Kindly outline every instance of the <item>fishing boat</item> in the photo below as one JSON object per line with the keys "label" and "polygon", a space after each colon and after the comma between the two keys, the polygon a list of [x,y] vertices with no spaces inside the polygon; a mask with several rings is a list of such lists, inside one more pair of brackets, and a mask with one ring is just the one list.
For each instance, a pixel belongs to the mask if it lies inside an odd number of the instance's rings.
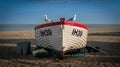
{"label": "fishing boat", "polygon": [[59,18],[61,19],[57,22],[50,21],[50,22],[43,24],[42,24],[35,26],[35,38],[37,47],[40,47],[51,50],[56,51],[57,54],[62,57],[66,54],[71,53],[75,53],[86,47],[87,39],[88,31],[88,27],[82,24],[78,23],[74,21],[66,21],[65,18]]}

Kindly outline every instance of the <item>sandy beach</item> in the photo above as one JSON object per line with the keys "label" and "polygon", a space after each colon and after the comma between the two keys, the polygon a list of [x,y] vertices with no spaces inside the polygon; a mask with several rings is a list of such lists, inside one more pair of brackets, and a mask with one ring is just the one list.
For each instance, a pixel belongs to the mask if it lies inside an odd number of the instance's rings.
{"label": "sandy beach", "polygon": [[44,67],[76,67],[80,67],[78,66],[84,67],[82,66],[86,67],[90,66],[91,67],[119,67],[120,65],[120,51],[119,53],[120,47],[120,28],[105,28],[107,29],[101,28],[98,28],[94,29],[89,29],[88,40],[87,45],[94,46],[94,47],[98,47],[103,51],[104,51],[109,55],[97,55],[93,54],[88,55],[87,53],[84,57],[77,58],[69,57],[65,57],[64,60],[61,60],[55,61],[54,58],[35,58],[34,56],[30,55],[20,55],[16,54],[16,43],[19,42],[26,41],[30,41],[34,49],[35,45],[34,31],[1,31],[0,34],[0,67],[6,67],[4,66],[14,67],[16,66],[21,67],[19,66],[26,67]]}

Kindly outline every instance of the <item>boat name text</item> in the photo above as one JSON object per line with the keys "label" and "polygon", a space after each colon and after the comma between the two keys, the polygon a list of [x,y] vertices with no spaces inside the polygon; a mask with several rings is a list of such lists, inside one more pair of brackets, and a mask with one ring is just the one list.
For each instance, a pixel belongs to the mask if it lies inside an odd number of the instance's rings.
{"label": "boat name text", "polygon": [[77,29],[73,29],[72,34],[73,35],[78,36],[76,37],[81,37],[83,33],[83,31]]}
{"label": "boat name text", "polygon": [[40,30],[41,37],[42,36],[51,36],[52,35],[52,31],[50,29],[46,29],[44,30]]}

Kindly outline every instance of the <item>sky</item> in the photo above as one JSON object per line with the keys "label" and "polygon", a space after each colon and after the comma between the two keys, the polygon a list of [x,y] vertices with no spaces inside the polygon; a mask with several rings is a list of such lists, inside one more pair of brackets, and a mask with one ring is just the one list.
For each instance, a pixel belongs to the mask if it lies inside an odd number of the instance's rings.
{"label": "sky", "polygon": [[120,24],[120,0],[0,0],[0,24],[40,24],[45,23],[44,19],[44,15],[47,14],[50,19],[54,21],[59,21],[59,18],[62,17],[66,18],[66,20],[72,17],[75,13],[77,16],[76,22],[84,24]]}

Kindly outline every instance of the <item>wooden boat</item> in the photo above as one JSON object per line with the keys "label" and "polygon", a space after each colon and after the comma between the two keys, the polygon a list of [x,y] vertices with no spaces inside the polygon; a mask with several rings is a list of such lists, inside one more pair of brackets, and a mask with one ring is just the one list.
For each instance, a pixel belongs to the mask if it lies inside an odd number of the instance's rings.
{"label": "wooden boat", "polygon": [[78,51],[84,48],[85,47],[86,47],[87,40],[88,30],[87,26],[86,26],[82,24],[77,23],[73,21],[66,21],[65,18],[60,18],[60,21],[58,22],[54,22],[43,24],[41,24],[35,27],[35,35],[36,43],[37,47],[40,47],[56,51],[59,56],[63,57],[64,55],[64,54],[77,52]]}

